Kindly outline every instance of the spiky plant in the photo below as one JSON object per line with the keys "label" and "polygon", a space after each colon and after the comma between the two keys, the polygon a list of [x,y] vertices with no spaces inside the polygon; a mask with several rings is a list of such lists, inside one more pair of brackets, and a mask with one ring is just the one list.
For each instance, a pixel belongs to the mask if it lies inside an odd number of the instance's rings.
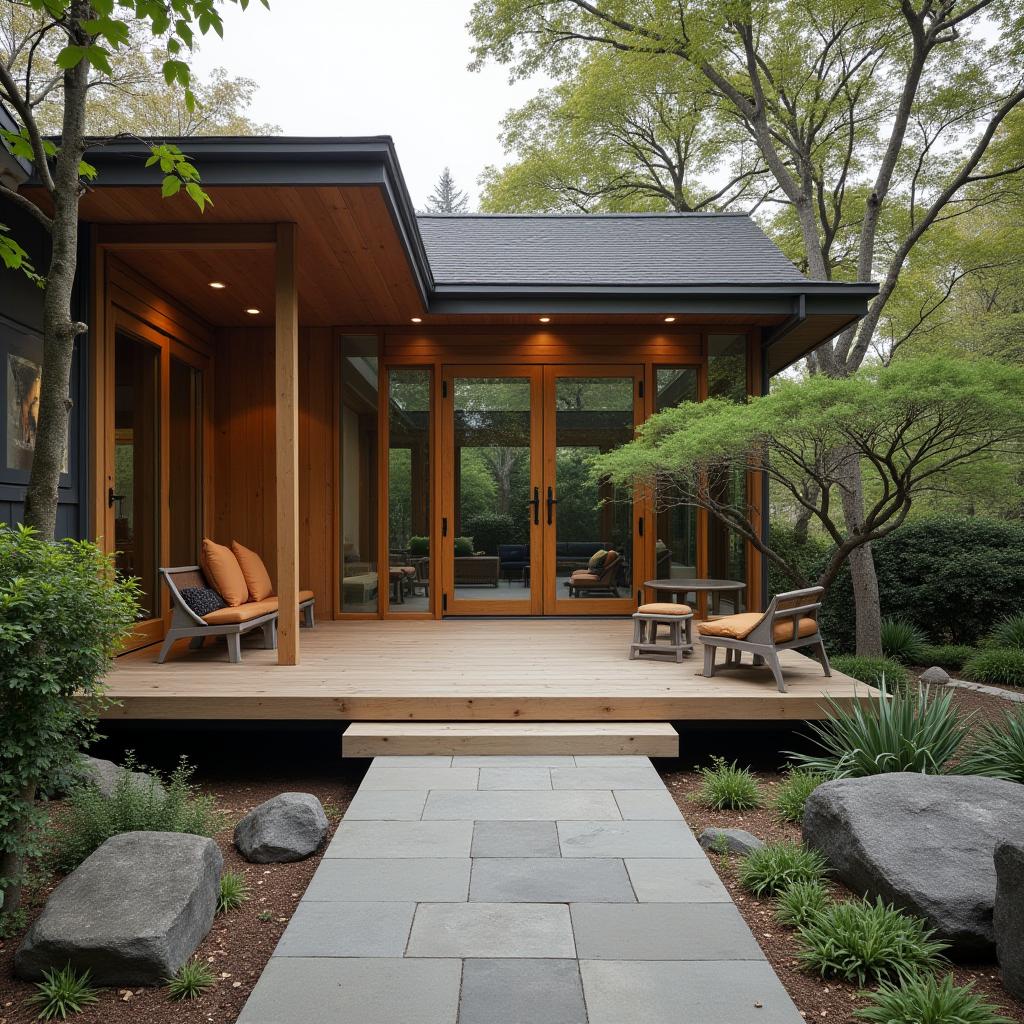
{"label": "spiky plant", "polygon": [[226,871],[220,878],[217,906],[217,913],[223,913],[237,909],[248,899],[250,894],[247,882],[243,874],[233,871]]}
{"label": "spiky plant", "polygon": [[993,777],[1024,783],[1024,706],[1018,706],[1015,710],[1007,711],[1003,723],[991,722],[985,723],[971,740],[969,750],[956,767],[957,774],[977,775]]}
{"label": "spiky plant", "polygon": [[799,823],[803,821],[806,800],[816,788],[829,780],[829,776],[825,773],[799,768],[790,768],[787,772],[784,780],[777,789],[773,804],[776,815],[783,821]]}
{"label": "spiky plant", "polygon": [[798,927],[806,923],[829,906],[832,901],[828,891],[819,879],[793,882],[778,892],[775,902],[775,918],[782,924],[792,927]]}
{"label": "spiky plant", "polygon": [[916,626],[908,620],[897,617],[885,617],[881,623],[881,643],[885,656],[904,664],[919,664],[922,652],[928,641],[926,635]]}
{"label": "spiky plant", "polygon": [[75,1014],[98,1001],[97,992],[89,982],[90,974],[89,970],[78,973],[68,964],[64,969],[44,971],[44,980],[36,984],[37,992],[30,997],[28,1002],[40,1007],[38,1019],[46,1021],[57,1019],[66,1020],[69,1014]]}
{"label": "spiky plant", "polygon": [[742,885],[756,896],[771,896],[798,882],[818,881],[824,877],[828,866],[821,852],[787,841],[768,844],[747,854],[739,865],[739,879]]}
{"label": "spiky plant", "polygon": [[208,964],[194,957],[182,965],[174,976],[168,980],[169,997],[173,1000],[191,1000],[198,997],[215,984],[215,976]]}
{"label": "spiky plant", "polygon": [[986,1002],[973,991],[973,983],[962,986],[955,985],[952,974],[946,974],[940,981],[934,974],[922,974],[908,979],[899,986],[884,982],[870,997],[869,1005],[855,1011],[854,1016],[871,1024],[1012,1024],[1011,1019],[1000,1015],[998,1007]]}
{"label": "spiky plant", "polygon": [[701,777],[701,787],[696,797],[697,801],[710,809],[748,810],[760,807],[763,801],[757,780],[748,768],[739,768],[736,762],[728,763],[721,757],[713,757],[711,766],[697,769]]}

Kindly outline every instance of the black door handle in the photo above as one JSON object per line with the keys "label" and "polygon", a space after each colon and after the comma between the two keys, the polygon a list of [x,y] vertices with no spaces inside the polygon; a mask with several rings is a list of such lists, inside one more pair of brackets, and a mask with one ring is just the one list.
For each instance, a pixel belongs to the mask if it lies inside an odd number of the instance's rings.
{"label": "black door handle", "polygon": [[547,489],[547,524],[550,526],[553,522],[553,507],[558,501],[553,494],[553,488],[549,486]]}
{"label": "black door handle", "polygon": [[527,502],[528,506],[533,506],[533,519],[534,525],[539,525],[539,510],[540,504],[539,487],[533,487],[533,499]]}

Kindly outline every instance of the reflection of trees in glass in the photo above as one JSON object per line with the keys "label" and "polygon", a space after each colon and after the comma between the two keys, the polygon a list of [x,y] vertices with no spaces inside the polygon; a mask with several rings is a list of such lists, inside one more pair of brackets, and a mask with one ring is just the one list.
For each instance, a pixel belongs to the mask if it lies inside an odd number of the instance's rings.
{"label": "reflection of trees in glass", "polygon": [[406,548],[412,532],[411,495],[411,453],[409,449],[392,448],[389,452],[389,547],[397,550]]}
{"label": "reflection of trees in glass", "polygon": [[555,400],[558,411],[584,410],[596,412],[605,411],[619,411],[628,414],[628,422],[631,430],[633,417],[633,393],[634,383],[632,378],[563,377],[558,379]]}

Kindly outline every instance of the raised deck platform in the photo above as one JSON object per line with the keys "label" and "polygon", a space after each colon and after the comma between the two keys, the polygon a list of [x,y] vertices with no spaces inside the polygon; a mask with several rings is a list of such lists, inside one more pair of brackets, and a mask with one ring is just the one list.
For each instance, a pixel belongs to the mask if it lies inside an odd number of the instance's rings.
{"label": "raised deck platform", "polygon": [[748,666],[725,669],[709,680],[699,675],[703,660],[700,648],[682,664],[661,660],[626,658],[633,625],[628,618],[613,619],[452,619],[441,621],[327,621],[301,633],[301,666],[278,667],[275,652],[244,646],[242,665],[229,665],[224,646],[211,644],[197,653],[181,642],[165,665],[155,665],[156,647],[121,657],[109,678],[111,696],[121,703],[107,710],[107,718],[187,720],[492,721],[582,721],[797,720],[825,717],[825,693],[846,706],[875,692],[839,672],[827,679],[816,662],[790,651],[781,656],[789,693],[778,693],[767,669]]}

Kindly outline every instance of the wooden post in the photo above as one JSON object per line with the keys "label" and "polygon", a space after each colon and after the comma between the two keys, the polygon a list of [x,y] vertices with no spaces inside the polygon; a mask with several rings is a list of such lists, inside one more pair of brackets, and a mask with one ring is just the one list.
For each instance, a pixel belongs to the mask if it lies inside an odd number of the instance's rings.
{"label": "wooden post", "polygon": [[276,268],[275,317],[275,394],[277,558],[277,591],[279,603],[278,665],[297,665],[299,661],[298,573],[299,569],[298,452],[298,316],[295,265],[295,225],[290,223],[277,224],[275,258]]}

